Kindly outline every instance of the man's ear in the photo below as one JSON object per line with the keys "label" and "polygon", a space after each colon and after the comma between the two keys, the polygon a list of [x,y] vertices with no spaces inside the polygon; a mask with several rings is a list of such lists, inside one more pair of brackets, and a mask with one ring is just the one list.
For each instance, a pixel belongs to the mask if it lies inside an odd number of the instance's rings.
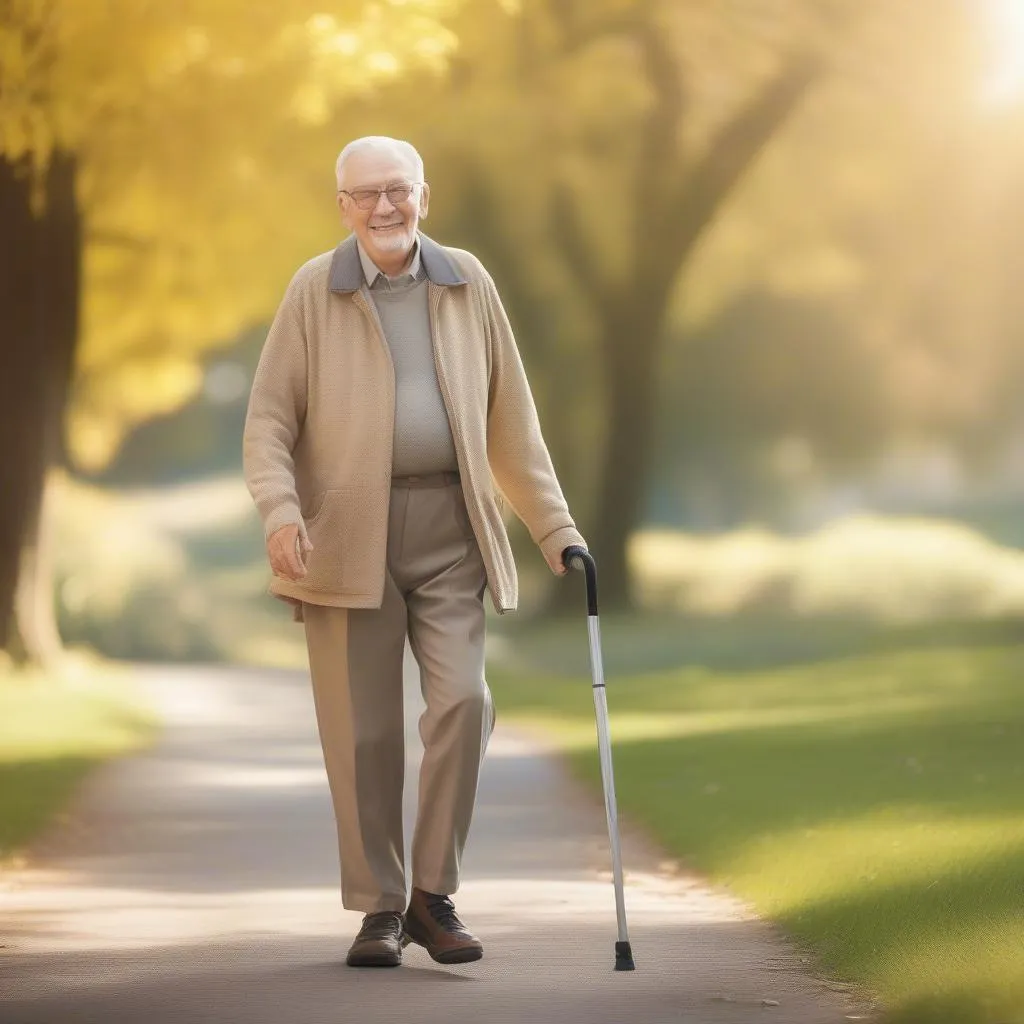
{"label": "man's ear", "polygon": [[428,216],[428,212],[430,192],[429,185],[425,183],[421,187],[421,192],[419,206],[419,218],[424,219]]}
{"label": "man's ear", "polygon": [[343,195],[339,192],[336,197],[340,215],[343,225],[353,231],[353,226],[350,219],[348,208],[347,197]]}

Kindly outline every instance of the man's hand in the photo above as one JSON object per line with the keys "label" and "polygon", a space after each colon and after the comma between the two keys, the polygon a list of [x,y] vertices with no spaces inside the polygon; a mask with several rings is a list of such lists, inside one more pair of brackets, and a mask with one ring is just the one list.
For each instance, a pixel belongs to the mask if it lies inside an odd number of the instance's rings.
{"label": "man's hand", "polygon": [[300,537],[298,524],[291,523],[281,527],[268,538],[267,550],[272,570],[276,576],[295,581],[306,575],[305,554],[313,549],[312,544],[304,537]]}
{"label": "man's hand", "polygon": [[545,555],[545,558],[552,572],[559,576],[567,574],[568,570],[562,561],[562,552],[557,552],[551,556]]}

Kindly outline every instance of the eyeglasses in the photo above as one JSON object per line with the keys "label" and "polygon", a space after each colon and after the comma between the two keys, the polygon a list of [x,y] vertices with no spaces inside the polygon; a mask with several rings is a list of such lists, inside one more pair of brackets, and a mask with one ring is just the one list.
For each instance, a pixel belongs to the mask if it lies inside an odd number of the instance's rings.
{"label": "eyeglasses", "polygon": [[424,183],[422,182],[414,182],[412,183],[394,183],[380,189],[370,188],[358,188],[351,191],[339,190],[339,194],[344,194],[350,197],[357,207],[362,210],[372,210],[378,205],[380,194],[386,194],[391,205],[398,206],[406,202],[412,194],[415,187]]}

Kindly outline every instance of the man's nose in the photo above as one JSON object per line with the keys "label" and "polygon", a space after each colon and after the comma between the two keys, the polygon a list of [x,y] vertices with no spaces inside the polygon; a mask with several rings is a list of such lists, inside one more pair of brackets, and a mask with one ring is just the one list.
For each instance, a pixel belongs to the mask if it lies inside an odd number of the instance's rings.
{"label": "man's nose", "polygon": [[388,197],[386,191],[381,191],[378,196],[378,200],[374,210],[374,214],[385,214],[395,209]]}

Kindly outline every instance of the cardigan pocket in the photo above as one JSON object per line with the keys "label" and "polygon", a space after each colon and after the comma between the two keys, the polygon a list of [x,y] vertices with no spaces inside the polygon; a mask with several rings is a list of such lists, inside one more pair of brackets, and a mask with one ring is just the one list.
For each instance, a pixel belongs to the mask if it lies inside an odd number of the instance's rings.
{"label": "cardigan pocket", "polygon": [[311,501],[308,515],[304,515],[304,521],[307,528],[320,517],[325,509],[329,495],[339,492],[327,490],[314,495]]}
{"label": "cardigan pocket", "polygon": [[347,505],[345,492],[338,490],[326,490],[314,504],[311,516],[305,520],[306,533],[314,549],[306,554],[307,571],[300,584],[312,590],[336,591],[344,585],[344,562],[346,553],[351,551],[350,539],[347,535],[351,528],[351,516]]}

